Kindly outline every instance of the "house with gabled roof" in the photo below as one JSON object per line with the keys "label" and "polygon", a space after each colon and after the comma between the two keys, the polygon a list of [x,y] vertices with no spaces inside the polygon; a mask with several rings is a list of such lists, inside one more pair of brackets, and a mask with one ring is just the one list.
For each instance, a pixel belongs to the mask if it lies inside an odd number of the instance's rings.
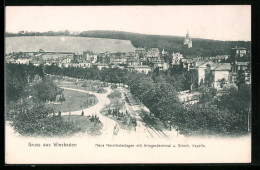
{"label": "house with gabled roof", "polygon": [[153,70],[148,66],[146,65],[132,65],[134,66],[129,66],[126,68],[130,71],[135,71],[140,72],[146,74],[147,74]]}
{"label": "house with gabled roof", "polygon": [[135,51],[135,53],[141,54],[145,54],[146,53],[146,49],[144,48],[136,48]]}
{"label": "house with gabled roof", "polygon": [[208,61],[198,61],[194,63],[194,66],[198,72],[198,85],[199,85],[205,81],[205,73],[207,68],[207,64],[211,64],[214,62]]}
{"label": "house with gabled roof", "polygon": [[249,62],[236,62],[238,61],[234,62],[232,66],[232,70],[233,72],[237,72],[241,70],[245,70],[245,71],[249,69]]}
{"label": "house with gabled roof", "polygon": [[215,63],[211,62],[206,65],[207,69],[206,67],[205,77],[206,79],[206,76],[210,76],[210,82],[209,80],[210,86],[211,86],[216,89],[221,89],[223,84],[225,84],[230,83],[230,79],[231,65],[230,63]]}

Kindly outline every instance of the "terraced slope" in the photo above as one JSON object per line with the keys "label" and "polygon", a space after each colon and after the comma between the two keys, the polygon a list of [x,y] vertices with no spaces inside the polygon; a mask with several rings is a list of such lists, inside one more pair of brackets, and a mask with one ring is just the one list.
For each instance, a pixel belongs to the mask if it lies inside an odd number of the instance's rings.
{"label": "terraced slope", "polygon": [[18,37],[6,37],[5,45],[6,53],[23,51],[24,52],[34,52],[40,49],[44,51],[53,52],[81,52],[85,50],[90,50],[96,53],[109,51],[112,52],[133,52],[135,49],[129,40],[108,39],[104,38],[100,38],[78,37],[72,37],[64,36],[66,37],[56,36],[20,36]]}

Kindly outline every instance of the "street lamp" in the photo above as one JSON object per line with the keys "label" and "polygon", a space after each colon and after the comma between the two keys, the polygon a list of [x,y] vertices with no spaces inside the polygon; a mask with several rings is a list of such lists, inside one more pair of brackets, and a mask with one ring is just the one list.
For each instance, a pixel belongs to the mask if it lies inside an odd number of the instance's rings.
{"label": "street lamp", "polygon": [[248,119],[248,134],[250,131],[250,120],[251,108],[249,106]]}
{"label": "street lamp", "polygon": [[170,126],[170,131],[171,129],[171,121],[169,120],[168,122]]}
{"label": "street lamp", "polygon": [[68,109],[69,107],[69,123],[71,119],[71,111],[70,107],[71,103],[71,96],[69,96]]}

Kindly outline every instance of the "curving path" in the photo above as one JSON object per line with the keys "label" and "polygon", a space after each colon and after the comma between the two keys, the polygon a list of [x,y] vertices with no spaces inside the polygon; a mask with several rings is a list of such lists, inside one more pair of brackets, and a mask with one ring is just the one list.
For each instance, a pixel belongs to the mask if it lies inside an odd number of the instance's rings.
{"label": "curving path", "polygon": [[[119,126],[115,121],[106,117],[101,114],[101,109],[105,107],[106,105],[110,104],[110,100],[107,97],[108,94],[112,91],[110,88],[106,88],[107,92],[103,94],[79,89],[70,88],[64,87],[60,87],[67,90],[69,90],[76,91],[84,93],[94,94],[97,97],[98,101],[95,105],[85,109],[83,109],[84,113],[84,116],[95,114],[99,117],[100,121],[103,123],[102,134],[100,137],[111,138],[113,138],[113,129],[115,125],[118,125],[119,128]],[[72,110],[71,115],[81,115],[82,110],[77,110],[79,111],[73,111]],[[60,114],[65,115],[69,115],[69,112],[63,112]]]}
{"label": "curving path", "polygon": [[[137,120],[137,124],[136,131],[133,131],[129,132],[125,130],[121,129],[118,123],[117,122],[101,114],[101,108],[102,110],[105,106],[110,104],[110,100],[107,96],[112,90],[108,87],[106,88],[107,92],[103,94],[93,92],[85,90],[70,88],[64,87],[60,87],[67,90],[69,90],[76,91],[84,93],[94,94],[97,97],[98,101],[95,105],[90,107],[83,110],[84,112],[84,116],[95,114],[99,117],[100,121],[103,123],[102,134],[102,135],[98,136],[104,139],[113,139],[116,137],[117,140],[126,140],[130,137],[132,139],[151,139],[167,141],[167,140],[172,139],[178,137],[179,139],[185,137],[183,136],[178,134],[174,129],[170,131],[169,130],[159,131],[153,128],[148,126],[143,122],[141,120],[139,115],[132,115],[135,116]],[[116,125],[120,128],[119,133],[115,136],[113,134],[113,130]],[[77,110],[79,111],[73,111],[72,110],[71,115],[81,115],[82,110]],[[62,115],[69,115],[69,112],[63,112]],[[132,110],[129,107],[128,110]]]}

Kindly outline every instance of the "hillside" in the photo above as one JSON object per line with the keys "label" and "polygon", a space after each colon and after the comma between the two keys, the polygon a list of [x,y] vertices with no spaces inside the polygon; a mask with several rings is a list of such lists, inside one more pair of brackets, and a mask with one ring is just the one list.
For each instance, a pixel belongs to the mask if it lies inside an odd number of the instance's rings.
{"label": "hillside", "polygon": [[78,52],[82,53],[83,51],[88,50],[92,51],[96,53],[109,51],[112,52],[131,52],[135,50],[135,49],[129,40],[119,40],[103,38],[93,38],[83,37],[61,36],[17,36],[15,37],[6,37],[5,44],[6,53],[23,51],[24,52],[34,52],[40,49],[44,51],[53,52]]}
{"label": "hillside", "polygon": [[[176,36],[172,36],[150,35],[134,33],[118,31],[105,31],[100,30],[96,31],[84,31],[78,34],[71,34],[67,31],[61,32],[52,32],[52,31],[40,33],[38,32],[27,32],[20,34],[6,33],[6,37],[13,38],[19,36],[32,36],[36,37],[45,36],[51,37],[49,36],[59,36],[66,35],[66,37],[75,37],[79,38],[79,40],[72,38],[75,41],[64,49],[70,50],[89,48],[89,50],[93,50],[95,52],[109,51],[114,52],[125,52],[134,50],[134,47],[159,48],[160,50],[164,49],[170,53],[175,52],[181,52],[186,58],[199,56],[208,57],[206,56],[226,55],[230,55],[231,49],[236,46],[241,47],[245,47],[250,50],[251,42],[239,41],[221,41],[204,39],[192,38],[193,46],[192,48],[188,48],[183,45],[184,36],[182,37]],[[23,48],[29,48],[25,45],[29,42],[23,44],[23,40],[19,40],[19,37],[17,40],[13,41],[11,45],[25,46]],[[49,48],[54,49],[54,47],[48,47],[48,43],[55,46],[64,44],[60,42],[56,45],[57,41],[52,42],[50,41],[45,43],[40,41],[39,43],[47,44],[47,49]],[[91,42],[94,38],[102,38],[103,43]],[[82,37],[92,37],[87,41],[83,41],[83,48],[82,46]],[[129,40],[125,41],[114,42],[115,40],[110,39]],[[62,50],[64,47],[57,47],[58,50]],[[30,44],[35,46],[36,45],[39,49],[39,45],[35,44]],[[78,45],[82,48],[77,48]],[[7,46],[11,44],[7,44]]]}
{"label": "hillside", "polygon": [[231,48],[236,46],[241,47],[246,47],[250,50],[251,42],[239,41],[221,41],[204,39],[192,38],[193,43],[193,47],[190,49],[183,45],[184,37],[172,36],[150,35],[141,34],[125,32],[117,31],[86,31],[80,33],[80,36],[90,37],[109,38],[126,40],[130,40],[134,47],[140,47],[153,48],[158,47],[161,51],[163,48],[170,53],[175,52],[181,52],[186,57],[206,56],[225,55],[225,54],[229,55],[231,52]]}

